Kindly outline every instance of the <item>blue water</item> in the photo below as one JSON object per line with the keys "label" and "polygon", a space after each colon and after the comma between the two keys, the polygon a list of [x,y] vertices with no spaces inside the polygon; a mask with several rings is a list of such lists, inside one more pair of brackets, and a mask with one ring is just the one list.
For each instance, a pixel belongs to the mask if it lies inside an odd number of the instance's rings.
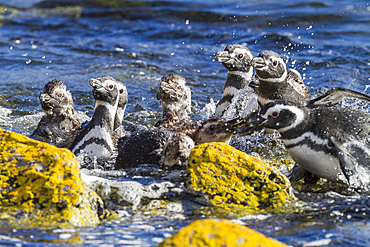
{"label": "blue water", "polygon": [[[27,135],[35,128],[41,115],[41,109],[38,98],[44,84],[55,78],[64,81],[73,95],[76,110],[91,116],[94,106],[89,78],[109,75],[125,83],[130,96],[125,119],[147,125],[154,124],[161,115],[160,105],[156,98],[156,91],[162,76],[169,73],[179,74],[185,78],[192,91],[193,119],[206,119],[206,114],[202,111],[207,104],[220,98],[226,77],[226,72],[223,66],[212,58],[215,53],[231,43],[246,44],[255,56],[261,51],[267,49],[276,51],[284,57],[289,67],[295,68],[301,73],[313,96],[321,93],[333,87],[342,87],[369,94],[370,76],[370,4],[366,1],[329,0],[325,1],[255,1],[216,0],[210,1],[131,1],[65,0],[59,1],[17,0],[10,1],[0,0],[0,126]],[[290,215],[246,216],[235,219],[239,222],[292,246],[370,246],[370,198],[341,196],[335,193],[296,193],[307,204],[300,213]],[[120,220],[104,223],[95,228],[40,230],[20,230],[0,229],[0,245],[48,246],[60,243],[77,242],[85,246],[103,245],[114,246],[154,246],[178,229],[195,219],[206,217],[196,204],[188,202],[182,212],[174,212],[158,216],[135,212],[123,206]],[[347,105],[369,111],[369,105]]]}

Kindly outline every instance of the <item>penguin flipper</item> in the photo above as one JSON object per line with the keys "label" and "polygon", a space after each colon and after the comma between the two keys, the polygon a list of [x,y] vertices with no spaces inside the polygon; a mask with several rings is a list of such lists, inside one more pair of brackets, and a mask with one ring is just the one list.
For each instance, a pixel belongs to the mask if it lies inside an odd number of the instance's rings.
{"label": "penguin flipper", "polygon": [[309,101],[307,105],[309,107],[313,107],[332,106],[338,104],[344,97],[348,97],[370,102],[370,96],[367,95],[362,93],[357,92],[352,90],[341,88],[333,88],[328,91],[322,95],[314,99],[310,100]]}
{"label": "penguin flipper", "polygon": [[345,175],[347,180],[350,187],[355,189],[358,193],[369,193],[370,189],[370,149],[363,145],[359,145],[359,142],[349,140],[343,143],[332,136],[330,140],[336,151],[342,171]]}

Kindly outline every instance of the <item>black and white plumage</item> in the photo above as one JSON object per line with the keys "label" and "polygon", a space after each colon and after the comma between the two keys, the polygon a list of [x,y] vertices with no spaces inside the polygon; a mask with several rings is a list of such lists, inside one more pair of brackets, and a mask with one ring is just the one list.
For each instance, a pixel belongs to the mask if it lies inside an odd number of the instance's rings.
{"label": "black and white plumage", "polygon": [[326,178],[331,181],[338,181],[346,184],[360,192],[365,192],[370,191],[370,113],[345,108],[329,107],[324,107],[308,108],[303,104],[285,100],[276,100],[267,104],[261,109],[259,113],[246,120],[245,126],[252,130],[258,126],[270,129],[275,129],[281,134],[281,138],[293,160],[307,170],[320,177]]}
{"label": "black and white plumage", "polygon": [[117,81],[113,78],[108,76],[104,76],[94,79],[94,78],[89,81],[90,84],[93,88],[92,93],[96,102],[94,112],[91,120],[80,132],[74,140],[70,148],[71,151],[78,156],[81,155],[90,157],[92,159],[108,159],[112,157],[115,149],[113,139],[113,134],[115,118],[119,99],[119,93]]}
{"label": "black and white plumage", "polygon": [[255,68],[258,79],[258,83],[255,87],[255,91],[258,96],[258,103],[262,106],[273,100],[284,99],[302,103],[309,107],[332,106],[337,104],[345,97],[350,97],[370,102],[370,97],[364,94],[347,89],[339,88],[334,88],[322,95],[314,99],[309,99],[307,90],[298,72],[294,70],[287,70],[285,63],[280,55],[272,51],[264,51],[252,60],[252,66]]}
{"label": "black and white plumage", "polygon": [[[297,102],[304,102],[306,99],[306,88],[301,80],[299,73],[295,71],[291,71],[290,74],[293,79],[288,81],[288,75],[289,73],[286,67],[286,65],[282,57],[278,54],[272,51],[263,51],[256,57],[252,61],[252,65],[256,71],[256,75],[258,79],[258,84],[256,88],[255,86],[255,91],[258,96],[258,103],[262,106],[273,100],[280,99],[284,99],[291,100]],[[300,86],[293,87],[294,80]],[[295,88],[302,89],[297,91]]]}
{"label": "black and white plumage", "polygon": [[50,144],[60,147],[68,147],[76,135],[81,124],[79,120],[74,113],[74,105],[72,96],[69,90],[66,90],[66,86],[62,81],[54,79],[46,84],[43,88],[43,91],[40,95],[39,99],[43,110],[46,115],[42,117],[35,131],[31,134],[31,138],[47,142]]}
{"label": "black and white plumage", "polygon": [[115,130],[122,125],[122,120],[123,122],[124,115],[128,101],[128,95],[126,87],[122,82],[116,80],[118,89],[119,96],[117,108],[115,117],[114,122],[114,130]]}
{"label": "black and white plumage", "polygon": [[225,47],[224,51],[217,52],[215,56],[215,60],[221,62],[227,70],[227,77],[222,96],[218,102],[216,108],[215,115],[222,117],[227,108],[231,103],[234,97],[235,97],[239,94],[241,89],[245,88],[249,83],[252,78],[253,74],[253,68],[250,63],[253,58],[253,56],[249,49],[245,46],[237,44],[230,44]]}

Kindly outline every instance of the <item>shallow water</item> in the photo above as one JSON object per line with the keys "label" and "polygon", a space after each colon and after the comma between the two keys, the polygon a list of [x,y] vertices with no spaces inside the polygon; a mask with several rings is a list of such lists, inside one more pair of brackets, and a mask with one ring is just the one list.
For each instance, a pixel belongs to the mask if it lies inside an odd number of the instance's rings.
{"label": "shallow water", "polygon": [[[155,96],[162,75],[173,73],[179,74],[185,78],[192,91],[192,110],[194,119],[204,119],[208,117],[204,108],[212,101],[220,99],[226,77],[226,71],[221,64],[213,59],[215,53],[231,43],[245,43],[255,56],[262,50],[270,49],[279,52],[286,60],[288,67],[296,68],[301,73],[313,96],[333,87],[342,87],[369,94],[370,66],[370,4],[366,1],[247,1],[221,0],[211,1],[76,1],[0,0],[0,126],[27,135],[33,131],[42,115],[38,97],[44,84],[55,78],[64,81],[74,98],[75,108],[82,114],[92,115],[94,104],[89,83],[89,78],[109,75],[125,83],[130,96],[125,119],[149,126],[161,117],[161,107]],[[343,196],[333,192],[325,193],[297,193],[298,197],[307,203],[298,214],[249,215],[237,217],[221,214],[292,246],[368,246],[370,242],[370,198]],[[183,210],[175,209],[162,215],[152,215],[143,211],[133,211],[128,207],[121,207],[119,221],[105,223],[95,228],[41,230],[18,230],[0,229],[0,245],[25,245],[44,246],[67,242],[92,246],[97,245],[154,246],[181,227],[198,218],[220,216],[219,213],[205,213],[201,205],[191,200],[184,200]],[[161,176],[137,176],[134,170],[112,179],[123,181],[137,181],[146,184],[161,180]],[[370,111],[369,105],[360,102],[344,101],[345,106]],[[174,202],[183,200],[175,197]]]}

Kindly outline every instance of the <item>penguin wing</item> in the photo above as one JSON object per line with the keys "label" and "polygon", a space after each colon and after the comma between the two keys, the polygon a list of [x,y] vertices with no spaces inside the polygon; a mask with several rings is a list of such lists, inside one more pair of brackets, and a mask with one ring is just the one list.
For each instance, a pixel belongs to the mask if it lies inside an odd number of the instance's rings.
{"label": "penguin wing", "polygon": [[341,168],[347,179],[349,183],[350,187],[354,188],[357,192],[362,193],[370,191],[370,149],[363,143],[359,141],[355,140],[348,140],[343,143],[337,139],[332,136],[330,140],[336,151],[340,164]]}
{"label": "penguin wing", "polygon": [[345,97],[348,97],[370,102],[370,96],[367,95],[362,93],[357,92],[352,90],[341,88],[333,88],[328,91],[322,95],[314,99],[308,101],[307,107],[311,107],[326,106],[331,106],[335,105]]}

